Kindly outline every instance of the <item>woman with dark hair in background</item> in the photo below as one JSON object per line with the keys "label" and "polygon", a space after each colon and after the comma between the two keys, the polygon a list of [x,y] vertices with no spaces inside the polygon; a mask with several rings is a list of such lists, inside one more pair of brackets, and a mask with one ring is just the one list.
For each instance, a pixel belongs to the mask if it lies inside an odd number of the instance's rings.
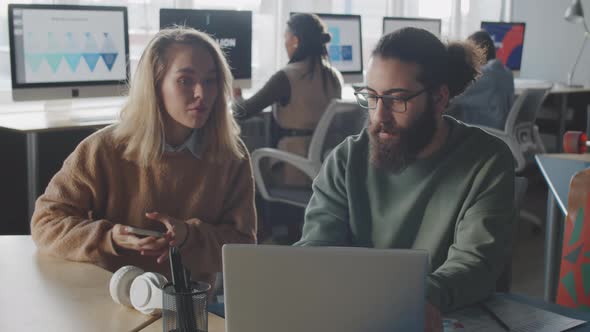
{"label": "woman with dark hair in background", "polygon": [[[290,60],[288,64],[272,76],[264,86],[253,96],[246,100],[241,99],[241,93],[239,89],[234,90],[234,96],[237,100],[232,107],[237,119],[243,119],[253,116],[272,104],[276,103],[276,108],[273,115],[280,128],[277,148],[302,156],[306,156],[313,131],[326,108],[332,99],[341,97],[342,76],[329,62],[326,44],[330,42],[331,37],[324,24],[316,14],[300,13],[291,16],[287,24],[287,28],[285,32],[285,47]],[[299,186],[309,185],[311,181],[308,177],[294,168],[278,162],[271,165],[271,171],[273,182],[286,185]]]}
{"label": "woman with dark hair in background", "polygon": [[468,37],[468,41],[478,48],[482,54],[484,60],[480,67],[481,74],[474,83],[465,90],[465,92],[452,99],[447,114],[457,119],[466,123],[478,126],[485,126],[501,130],[503,130],[513,103],[515,95],[514,78],[512,72],[498,59],[496,59],[496,52],[494,42],[488,32],[481,30],[474,33]]}

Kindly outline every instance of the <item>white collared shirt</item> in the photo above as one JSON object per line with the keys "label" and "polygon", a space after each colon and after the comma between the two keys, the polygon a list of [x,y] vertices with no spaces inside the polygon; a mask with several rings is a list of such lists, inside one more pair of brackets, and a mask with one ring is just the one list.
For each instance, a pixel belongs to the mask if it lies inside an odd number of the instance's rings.
{"label": "white collared shirt", "polygon": [[168,144],[164,138],[163,152],[182,152],[186,147],[195,158],[200,159],[203,151],[202,138],[199,130],[193,129],[191,134],[183,143],[176,147],[174,147]]}

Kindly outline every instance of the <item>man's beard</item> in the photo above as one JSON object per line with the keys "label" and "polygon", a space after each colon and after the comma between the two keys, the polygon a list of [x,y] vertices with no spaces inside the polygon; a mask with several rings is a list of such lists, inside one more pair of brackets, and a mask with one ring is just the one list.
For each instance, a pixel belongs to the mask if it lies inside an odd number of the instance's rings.
{"label": "man's beard", "polygon": [[[398,174],[407,168],[412,162],[416,160],[418,154],[432,141],[436,128],[435,114],[433,104],[430,98],[425,110],[414,119],[407,128],[399,128],[393,121],[377,123],[370,123],[369,127],[370,147],[370,159],[373,165],[379,168]],[[397,138],[385,140],[379,139],[379,133],[382,132],[397,134]]]}

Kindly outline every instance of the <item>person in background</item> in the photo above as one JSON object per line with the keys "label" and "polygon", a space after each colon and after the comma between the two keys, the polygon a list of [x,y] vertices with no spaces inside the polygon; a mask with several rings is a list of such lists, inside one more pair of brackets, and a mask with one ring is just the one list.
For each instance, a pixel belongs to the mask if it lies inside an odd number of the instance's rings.
{"label": "person in background", "polygon": [[448,114],[468,124],[485,126],[501,130],[503,130],[514,99],[515,90],[512,72],[502,64],[500,60],[496,59],[496,53],[494,43],[488,32],[482,30],[474,33],[468,37],[468,41],[474,43],[481,51],[486,59],[481,69],[481,75],[465,92],[451,100],[451,106],[447,114]]}
{"label": "person in background", "polygon": [[514,214],[514,160],[508,147],[500,140],[475,127],[469,126],[443,114],[450,99],[459,94],[472,82],[477,74],[477,54],[469,44],[453,43],[446,45],[427,30],[413,28],[404,28],[382,37],[373,51],[365,83],[355,93],[359,105],[368,110],[369,126],[358,135],[349,137],[328,156],[313,184],[313,194],[306,210],[302,237],[296,246],[345,246],[426,250],[429,254],[430,270],[426,280],[427,307],[425,320],[429,331],[441,331],[441,313],[481,301],[494,292],[496,281],[507,260]]}
{"label": "person in background", "polygon": [[[183,263],[191,270],[193,279],[213,283],[214,273],[222,271],[221,248],[224,243],[256,243],[256,216],[254,204],[254,185],[248,152],[239,138],[239,128],[226,108],[231,94],[231,73],[222,52],[213,39],[203,33],[187,28],[174,28],[159,31],[146,47],[130,85],[128,101],[122,110],[120,122],[98,131],[81,142],[49,183],[44,194],[38,198],[31,223],[32,237],[41,252],[75,261],[93,263],[112,272],[125,265],[133,265],[170,276],[169,264],[163,264],[167,257],[169,245],[180,248]],[[140,237],[130,232],[127,226],[164,231],[164,237]]]}
{"label": "person in background", "polygon": [[[323,113],[332,99],[341,98],[342,76],[329,62],[326,45],[331,39],[324,24],[316,14],[301,13],[292,15],[287,23],[287,28],[285,32],[285,46],[289,59],[289,63],[271,77],[261,89],[249,99],[245,100],[241,99],[241,89],[234,90],[234,95],[237,100],[232,106],[236,119],[245,119],[260,112],[269,105],[276,104],[277,106],[273,115],[279,127],[278,149],[306,157],[312,134]],[[272,182],[279,184],[297,186],[309,186],[311,181],[305,174],[283,163],[277,162],[271,165]]]}

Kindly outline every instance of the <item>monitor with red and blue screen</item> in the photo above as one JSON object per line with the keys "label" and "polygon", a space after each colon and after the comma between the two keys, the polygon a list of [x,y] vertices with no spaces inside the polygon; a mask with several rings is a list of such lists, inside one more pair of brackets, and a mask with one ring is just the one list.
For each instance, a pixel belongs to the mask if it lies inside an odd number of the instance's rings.
{"label": "monitor with red and blue screen", "polygon": [[500,60],[505,66],[514,71],[519,71],[521,67],[525,28],[525,23],[505,22],[489,22],[485,21],[481,23],[481,28],[489,33],[493,40],[496,48],[496,58]]}

